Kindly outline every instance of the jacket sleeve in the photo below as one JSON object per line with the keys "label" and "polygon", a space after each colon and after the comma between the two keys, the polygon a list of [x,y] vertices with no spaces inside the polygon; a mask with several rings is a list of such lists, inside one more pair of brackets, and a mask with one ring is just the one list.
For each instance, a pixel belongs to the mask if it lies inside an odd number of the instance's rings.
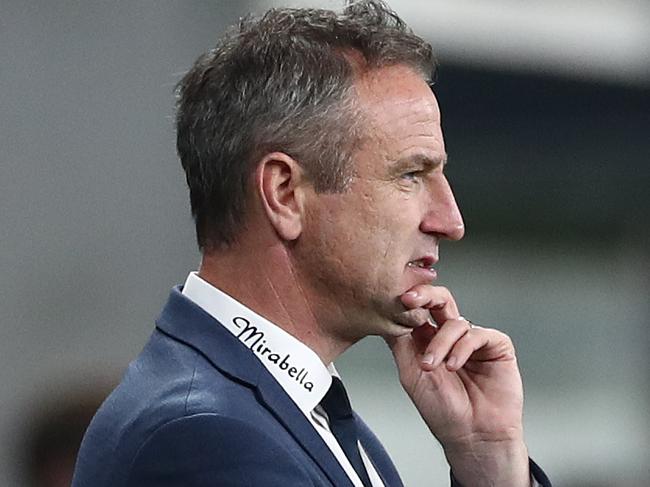
{"label": "jacket sleeve", "polygon": [[[531,487],[552,487],[551,483],[544,471],[531,459],[529,459],[530,470],[531,480]],[[451,474],[451,487],[463,487],[455,478],[452,471]]]}
{"label": "jacket sleeve", "polygon": [[291,454],[288,450],[263,431],[239,420],[215,414],[196,414],[171,421],[156,429],[144,442],[133,459],[129,472],[127,486],[132,487],[194,487],[282,485],[289,486],[314,486],[306,469]]}

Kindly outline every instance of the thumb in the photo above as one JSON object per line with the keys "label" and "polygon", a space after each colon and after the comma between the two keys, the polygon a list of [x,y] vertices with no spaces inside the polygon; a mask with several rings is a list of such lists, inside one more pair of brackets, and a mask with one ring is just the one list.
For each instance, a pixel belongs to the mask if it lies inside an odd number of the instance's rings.
{"label": "thumb", "polygon": [[398,367],[421,359],[433,337],[437,333],[436,329],[428,324],[424,324],[416,328],[410,333],[398,337],[390,336],[385,336],[384,338],[393,355]]}
{"label": "thumb", "polygon": [[384,339],[392,353],[398,369],[400,369],[407,364],[417,356],[417,351],[415,345],[415,341],[410,333],[396,337],[392,336],[385,336]]}

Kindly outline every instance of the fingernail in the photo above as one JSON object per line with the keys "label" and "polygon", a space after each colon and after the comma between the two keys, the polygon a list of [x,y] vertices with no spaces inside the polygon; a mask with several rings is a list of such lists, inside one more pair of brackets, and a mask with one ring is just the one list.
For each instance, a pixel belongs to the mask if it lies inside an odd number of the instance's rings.
{"label": "fingernail", "polygon": [[409,291],[404,294],[406,295],[413,298],[417,298],[418,297],[418,293],[415,291]]}
{"label": "fingernail", "polygon": [[434,361],[434,356],[432,353],[428,353],[423,357],[422,362],[422,363],[431,365]]}
{"label": "fingernail", "polygon": [[447,361],[447,366],[450,368],[455,368],[458,362],[457,358],[455,356],[451,356]]}

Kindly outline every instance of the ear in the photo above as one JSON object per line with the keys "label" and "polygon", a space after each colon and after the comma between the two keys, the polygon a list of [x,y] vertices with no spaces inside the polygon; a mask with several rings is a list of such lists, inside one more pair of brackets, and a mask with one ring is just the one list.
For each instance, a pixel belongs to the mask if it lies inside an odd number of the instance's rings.
{"label": "ear", "polygon": [[305,197],[306,183],[304,172],[298,162],[283,152],[274,152],[264,156],[257,166],[255,177],[255,183],[264,209],[269,221],[280,238],[287,241],[297,240],[303,229],[303,218],[304,214],[303,207]]}

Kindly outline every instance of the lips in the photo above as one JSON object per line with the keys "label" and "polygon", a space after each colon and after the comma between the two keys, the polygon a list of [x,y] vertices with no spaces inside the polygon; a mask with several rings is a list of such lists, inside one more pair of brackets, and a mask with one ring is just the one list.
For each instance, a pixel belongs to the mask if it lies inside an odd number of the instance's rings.
{"label": "lips", "polygon": [[427,280],[432,280],[436,279],[437,275],[436,271],[433,267],[438,260],[433,256],[425,256],[411,261],[407,262],[407,268],[412,271],[417,273]]}
{"label": "lips", "polygon": [[413,260],[407,263],[407,267],[417,267],[426,269],[430,269],[434,266],[437,261],[436,257],[430,256],[425,256],[418,259]]}

